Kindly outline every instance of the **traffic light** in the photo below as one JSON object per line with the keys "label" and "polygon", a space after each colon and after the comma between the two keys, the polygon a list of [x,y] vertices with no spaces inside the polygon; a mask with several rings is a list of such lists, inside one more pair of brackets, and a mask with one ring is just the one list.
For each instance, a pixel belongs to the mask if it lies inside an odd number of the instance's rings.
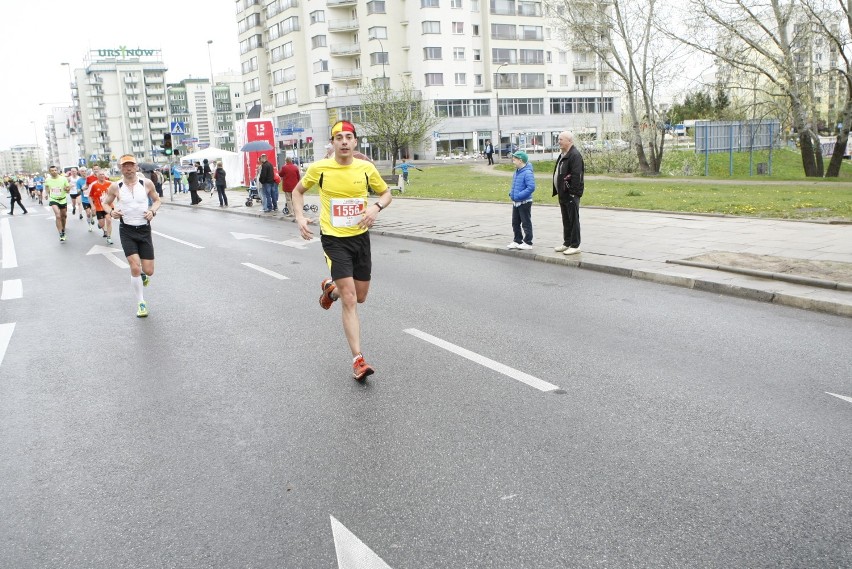
{"label": "traffic light", "polygon": [[172,137],[171,133],[164,133],[163,138],[163,143],[162,147],[164,150],[164,154],[168,156],[173,154],[172,143]]}

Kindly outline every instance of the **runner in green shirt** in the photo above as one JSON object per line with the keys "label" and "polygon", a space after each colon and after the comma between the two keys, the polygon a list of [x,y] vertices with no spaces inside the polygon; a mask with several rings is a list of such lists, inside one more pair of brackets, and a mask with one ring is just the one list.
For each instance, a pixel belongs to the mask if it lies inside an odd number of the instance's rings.
{"label": "runner in green shirt", "polygon": [[64,242],[66,240],[65,231],[67,215],[67,200],[70,184],[67,178],[59,173],[57,166],[50,165],[49,170],[49,174],[44,183],[45,189],[48,194],[49,205],[53,209],[55,216],[55,222],[59,235],[60,241]]}

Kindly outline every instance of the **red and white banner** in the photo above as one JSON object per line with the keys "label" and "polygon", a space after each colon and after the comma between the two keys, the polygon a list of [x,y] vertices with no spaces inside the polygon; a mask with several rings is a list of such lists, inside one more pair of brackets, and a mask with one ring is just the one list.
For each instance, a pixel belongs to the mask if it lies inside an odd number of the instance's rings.
{"label": "red and white banner", "polygon": [[271,150],[248,152],[243,152],[243,167],[244,185],[248,186],[252,180],[256,178],[257,174],[257,166],[261,155],[265,154],[268,160],[276,171],[278,170],[273,121],[266,119],[247,119],[245,123],[245,138],[240,147],[247,143],[258,141],[267,141],[271,147]]}

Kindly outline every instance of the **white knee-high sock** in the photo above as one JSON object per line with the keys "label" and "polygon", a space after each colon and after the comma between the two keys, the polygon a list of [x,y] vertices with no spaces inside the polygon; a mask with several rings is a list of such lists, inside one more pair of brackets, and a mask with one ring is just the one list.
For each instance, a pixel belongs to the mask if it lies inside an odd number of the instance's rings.
{"label": "white knee-high sock", "polygon": [[131,284],[138,303],[140,302],[144,302],[143,293],[143,282],[141,276],[131,276]]}

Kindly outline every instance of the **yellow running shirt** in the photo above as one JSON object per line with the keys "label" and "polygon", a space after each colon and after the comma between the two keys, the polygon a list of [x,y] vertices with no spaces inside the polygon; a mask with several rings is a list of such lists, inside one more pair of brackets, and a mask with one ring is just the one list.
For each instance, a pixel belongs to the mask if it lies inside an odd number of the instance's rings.
{"label": "yellow running shirt", "polygon": [[356,159],[349,165],[340,165],[332,157],[314,162],[307,170],[301,181],[305,188],[309,189],[316,185],[320,185],[320,228],[322,234],[340,237],[349,237],[361,234],[368,230],[357,226],[364,214],[367,205],[368,187],[377,193],[383,193],[388,187],[372,162]]}
{"label": "yellow running shirt", "polygon": [[67,200],[67,193],[70,187],[68,179],[64,176],[61,175],[56,178],[49,176],[46,178],[44,184],[49,194],[48,200],[61,205],[66,204]]}

